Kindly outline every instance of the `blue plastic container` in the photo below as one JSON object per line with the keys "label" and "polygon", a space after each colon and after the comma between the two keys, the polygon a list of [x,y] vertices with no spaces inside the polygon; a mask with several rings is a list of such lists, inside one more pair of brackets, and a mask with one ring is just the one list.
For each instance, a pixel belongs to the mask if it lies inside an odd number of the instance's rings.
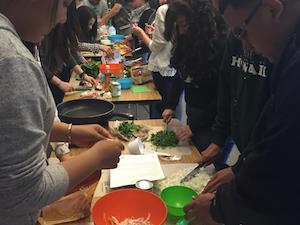
{"label": "blue plastic container", "polygon": [[125,39],[125,35],[119,34],[115,34],[117,35],[109,35],[108,38],[110,40],[113,42],[121,41]]}
{"label": "blue plastic container", "polygon": [[121,78],[117,80],[121,85],[121,89],[130,89],[132,86],[132,79],[130,78]]}

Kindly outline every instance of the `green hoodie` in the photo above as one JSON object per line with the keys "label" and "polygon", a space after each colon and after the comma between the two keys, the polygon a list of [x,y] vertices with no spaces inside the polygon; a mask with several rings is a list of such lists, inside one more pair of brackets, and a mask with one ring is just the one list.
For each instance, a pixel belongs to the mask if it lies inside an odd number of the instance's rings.
{"label": "green hoodie", "polygon": [[[249,141],[255,125],[258,119],[263,107],[269,96],[269,74],[270,76],[272,66],[268,60],[259,55],[251,54],[245,54],[241,42],[232,35],[230,35],[225,49],[220,74],[218,100],[218,110],[215,123],[213,126],[213,135],[212,142],[222,147],[224,144],[227,137],[231,136],[235,142],[242,156],[243,152]],[[234,173],[238,168],[240,163],[240,159],[233,168]]]}

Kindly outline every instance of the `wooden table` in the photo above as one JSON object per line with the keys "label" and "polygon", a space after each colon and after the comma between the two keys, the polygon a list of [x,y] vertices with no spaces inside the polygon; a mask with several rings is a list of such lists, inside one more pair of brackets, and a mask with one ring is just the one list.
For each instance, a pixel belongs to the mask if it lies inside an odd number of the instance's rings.
{"label": "wooden table", "polygon": [[[139,119],[138,114],[138,106],[141,105],[148,105],[153,102],[160,101],[161,97],[155,86],[153,82],[149,82],[145,84],[144,85],[148,87],[151,91],[149,92],[136,93],[129,89],[127,90],[121,90],[121,96],[119,97],[114,97],[110,99],[106,99],[116,104],[133,104],[135,108],[135,118]],[[65,96],[63,100],[64,101],[68,101],[76,99],[79,99],[82,92],[80,91],[75,91],[77,92],[70,93],[66,95]],[[79,81],[76,80],[74,74],[72,74],[70,81],[73,85],[75,87],[79,86]],[[150,109],[151,111],[151,106]]]}
{"label": "wooden table", "polygon": [[[110,99],[109,100],[115,103],[132,103],[134,102],[139,103],[146,102],[157,101],[161,100],[161,97],[155,86],[153,82],[150,82],[143,85],[147,86],[151,91],[150,92],[136,93],[129,89],[130,90],[121,90],[121,96],[119,97],[114,97]],[[80,97],[81,92],[77,91],[79,92],[74,92],[73,94],[69,94],[64,97],[63,101],[68,101],[81,98]],[[74,85],[77,86],[76,81],[71,80],[70,82]]]}
{"label": "wooden table", "polygon": [[82,51],[81,50],[80,55],[86,58],[99,58],[99,60],[102,56],[103,55],[101,51],[100,51],[97,53],[92,52],[88,51]]}
{"label": "wooden table", "polygon": [[[95,192],[94,195],[92,205],[97,200],[108,192],[110,191],[109,184],[109,170],[102,170],[102,175]],[[177,161],[161,161],[162,164],[173,163],[171,164],[182,163],[196,163],[202,159],[202,158],[197,149],[193,146],[191,146],[192,151],[190,155],[183,155],[181,160]],[[154,119],[156,120],[139,120],[133,121],[137,124],[143,124],[143,125],[159,127],[159,126],[163,127],[164,125],[163,121],[159,119]],[[87,218],[79,221],[70,223],[66,223],[65,225],[93,225],[92,219],[91,218]],[[73,155],[77,155],[86,149],[82,149],[76,148],[78,149],[72,149],[72,153]],[[128,144],[124,142],[125,146],[124,154],[128,154],[127,145]],[[109,122],[110,127],[111,126],[113,125],[114,121]],[[170,223],[166,224],[169,225]]]}

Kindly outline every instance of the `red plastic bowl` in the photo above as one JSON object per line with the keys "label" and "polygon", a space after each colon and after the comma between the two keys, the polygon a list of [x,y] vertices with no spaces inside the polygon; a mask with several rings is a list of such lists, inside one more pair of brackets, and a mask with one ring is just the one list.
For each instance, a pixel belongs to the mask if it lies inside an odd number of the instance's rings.
{"label": "red plastic bowl", "polygon": [[107,71],[108,69],[111,74],[113,74],[123,76],[124,74],[125,65],[122,63],[118,64],[100,64],[98,68],[99,68],[99,71],[103,74],[107,72],[109,71]]}
{"label": "red plastic bowl", "polygon": [[167,215],[167,209],[163,201],[156,195],[148,191],[141,190],[137,189],[121,189],[109,193],[104,196],[97,201],[94,206],[92,210],[92,216],[94,221],[96,225],[111,225],[111,218],[114,217],[120,222],[124,221],[126,219],[133,218],[135,219],[143,217],[145,220],[150,213],[150,221],[152,225],[163,225],[166,219]]}

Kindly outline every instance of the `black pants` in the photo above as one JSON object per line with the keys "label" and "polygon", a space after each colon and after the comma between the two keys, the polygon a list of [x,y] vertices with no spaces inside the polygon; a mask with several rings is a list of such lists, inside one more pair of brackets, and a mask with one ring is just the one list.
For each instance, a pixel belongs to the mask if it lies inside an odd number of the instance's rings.
{"label": "black pants", "polygon": [[153,80],[154,83],[156,87],[162,98],[162,100],[151,104],[151,112],[150,116],[152,119],[161,118],[162,118],[162,113],[166,107],[172,105],[173,108],[176,108],[177,105],[181,94],[183,90],[183,86],[180,86],[176,85],[176,90],[174,91],[175,86],[174,88],[175,83],[177,84],[178,79],[180,79],[177,74],[175,76],[171,77],[162,76],[159,72],[152,72]]}
{"label": "black pants", "polygon": [[[200,128],[196,131],[198,132],[193,133],[192,139],[193,143],[200,152],[201,152],[209,146],[211,142],[212,135],[211,126],[213,122],[213,119],[209,118],[210,114],[208,117],[206,110],[204,109],[199,108],[191,107],[187,105],[186,107],[187,119],[187,123],[190,125],[196,126]],[[211,120],[211,122],[208,121]]]}

